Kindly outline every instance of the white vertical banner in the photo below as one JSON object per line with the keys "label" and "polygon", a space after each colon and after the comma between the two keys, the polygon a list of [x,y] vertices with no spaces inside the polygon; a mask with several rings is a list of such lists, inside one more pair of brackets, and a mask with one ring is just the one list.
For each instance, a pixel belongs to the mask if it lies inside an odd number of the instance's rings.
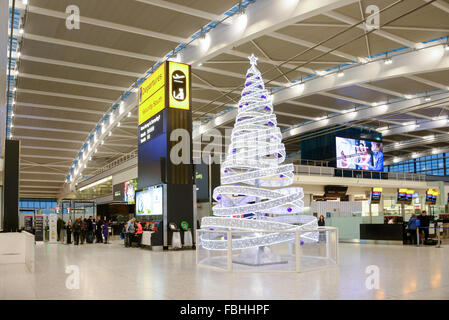
{"label": "white vertical banner", "polygon": [[52,243],[57,243],[57,218],[58,218],[57,214],[50,214],[49,217],[49,242]]}

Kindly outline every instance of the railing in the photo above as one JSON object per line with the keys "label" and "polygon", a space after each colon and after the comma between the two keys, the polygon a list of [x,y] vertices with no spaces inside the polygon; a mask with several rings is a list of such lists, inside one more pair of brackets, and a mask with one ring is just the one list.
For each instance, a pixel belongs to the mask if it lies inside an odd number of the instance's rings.
{"label": "railing", "polygon": [[373,171],[356,170],[346,169],[338,169],[330,167],[314,166],[294,165],[294,173],[296,174],[314,176],[332,176],[344,178],[360,178],[367,179],[390,180],[423,181],[427,181],[426,175],[410,173],[389,173]]}
{"label": "railing", "polygon": [[334,176],[335,174],[334,175],[335,168],[330,167],[316,166],[295,165],[294,166],[294,173],[299,174],[307,175],[312,176],[310,175],[327,176]]}
{"label": "railing", "polygon": [[313,166],[318,167],[329,167],[329,161],[315,160],[311,160],[301,159],[299,160],[295,160],[294,159],[293,164],[298,165]]}
{"label": "railing", "polygon": [[426,181],[426,177],[425,175],[410,173],[389,173],[374,171],[355,170],[339,169],[335,169],[335,176],[337,177],[358,178],[369,179],[392,180],[420,181]]}
{"label": "railing", "polygon": [[136,158],[138,154],[137,149],[136,149],[112,161],[106,165],[94,172],[91,176],[92,177],[114,168],[132,159]]}

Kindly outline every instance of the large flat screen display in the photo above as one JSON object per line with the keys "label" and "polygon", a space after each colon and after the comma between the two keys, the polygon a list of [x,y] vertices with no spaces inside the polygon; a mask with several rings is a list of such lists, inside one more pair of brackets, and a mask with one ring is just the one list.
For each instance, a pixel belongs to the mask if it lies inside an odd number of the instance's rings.
{"label": "large flat screen display", "polygon": [[129,204],[134,204],[135,202],[135,192],[137,188],[137,181],[138,180],[134,179],[113,186],[113,197],[114,201],[121,201],[126,202]]}
{"label": "large flat screen display", "polygon": [[162,184],[158,186],[150,187],[146,189],[136,192],[136,215],[156,215],[163,216],[163,189]]}
{"label": "large flat screen display", "polygon": [[372,141],[357,139],[340,137],[336,137],[336,168],[378,171],[383,171],[384,167],[383,162],[383,143],[378,141]]}

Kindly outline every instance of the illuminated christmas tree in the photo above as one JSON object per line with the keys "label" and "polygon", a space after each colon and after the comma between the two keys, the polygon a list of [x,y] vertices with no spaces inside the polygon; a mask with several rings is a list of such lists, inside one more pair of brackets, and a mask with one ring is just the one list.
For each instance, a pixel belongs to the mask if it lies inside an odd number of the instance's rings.
{"label": "illuminated christmas tree", "polygon": [[[232,249],[251,249],[247,255],[254,255],[255,261],[248,264],[262,264],[272,262],[273,256],[265,247],[277,243],[295,240],[295,233],[262,233],[256,231],[267,230],[289,230],[294,231],[298,228],[309,230],[317,230],[317,219],[309,215],[299,215],[303,209],[303,190],[299,187],[288,187],[293,183],[294,175],[294,169],[293,164],[283,164],[286,154],[281,132],[277,124],[276,116],[273,111],[271,95],[265,88],[261,74],[257,67],[257,58],[253,54],[249,58],[251,65],[247,72],[245,84],[238,107],[238,113],[233,130],[225,161],[222,164],[221,186],[214,189],[213,197],[218,202],[213,208],[214,217],[206,217],[202,219],[202,228],[218,229],[249,230],[255,233],[241,233],[239,237],[232,240]],[[211,250],[227,250],[227,239],[217,239],[206,237],[199,239],[203,248]],[[318,232],[301,233],[301,243],[318,240]]]}

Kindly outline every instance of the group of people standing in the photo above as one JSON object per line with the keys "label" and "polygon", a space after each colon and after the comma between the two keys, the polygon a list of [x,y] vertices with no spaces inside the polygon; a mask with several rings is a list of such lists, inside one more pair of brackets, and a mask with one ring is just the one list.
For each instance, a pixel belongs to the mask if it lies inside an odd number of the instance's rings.
{"label": "group of people standing", "polygon": [[66,227],[67,239],[67,244],[72,244],[72,233],[73,235],[74,245],[84,244],[84,242],[89,243],[94,243],[94,237],[95,239],[95,243],[103,243],[107,244],[109,236],[109,220],[103,220],[98,217],[97,216],[97,220],[93,219],[91,215],[88,219],[77,218],[73,223],[69,220]]}
{"label": "group of people standing", "polygon": [[141,244],[142,236],[143,232],[143,228],[140,222],[134,218],[132,218],[125,224],[124,225],[122,231],[122,236],[124,240],[125,247],[132,247],[132,242],[137,242],[136,247],[139,248]]}
{"label": "group of people standing", "polygon": [[412,244],[417,244],[417,232],[419,231],[420,244],[424,239],[425,243],[428,240],[429,234],[430,217],[426,215],[426,211],[424,209],[419,217],[415,215],[417,214],[413,213],[409,221],[408,222],[408,231],[410,234]]}

